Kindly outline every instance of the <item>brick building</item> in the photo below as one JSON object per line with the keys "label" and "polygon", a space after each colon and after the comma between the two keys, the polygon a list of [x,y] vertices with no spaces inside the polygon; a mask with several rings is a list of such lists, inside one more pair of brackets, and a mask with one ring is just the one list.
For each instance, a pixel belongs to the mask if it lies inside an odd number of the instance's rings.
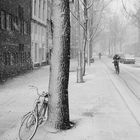
{"label": "brick building", "polygon": [[0,68],[0,79],[1,77],[2,76],[7,77],[11,75],[12,74],[16,75],[17,74],[31,68],[31,61],[30,57],[31,49],[31,36],[30,32],[31,28],[31,0],[0,0]]}

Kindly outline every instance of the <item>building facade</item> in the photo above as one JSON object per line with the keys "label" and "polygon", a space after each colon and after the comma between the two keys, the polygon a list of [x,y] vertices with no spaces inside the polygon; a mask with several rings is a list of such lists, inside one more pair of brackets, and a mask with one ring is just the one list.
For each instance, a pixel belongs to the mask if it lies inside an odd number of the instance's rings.
{"label": "building facade", "polygon": [[31,54],[31,36],[30,32],[31,28],[31,1],[29,0],[0,0],[0,79],[2,76],[7,77],[8,77],[13,74],[14,75],[19,73],[25,70],[29,69],[31,63],[30,58]]}
{"label": "building facade", "polygon": [[32,0],[32,12],[31,29],[31,53],[32,59],[34,66],[39,66],[45,64],[46,64],[47,60],[47,0]]}

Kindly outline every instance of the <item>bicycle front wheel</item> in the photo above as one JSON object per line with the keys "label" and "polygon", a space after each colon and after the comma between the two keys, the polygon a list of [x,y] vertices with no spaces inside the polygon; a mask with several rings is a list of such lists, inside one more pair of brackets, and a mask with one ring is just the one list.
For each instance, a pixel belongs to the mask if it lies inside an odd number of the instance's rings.
{"label": "bicycle front wheel", "polygon": [[19,131],[19,139],[22,140],[31,140],[35,134],[38,126],[38,120],[36,115],[32,112],[28,114],[23,118]]}

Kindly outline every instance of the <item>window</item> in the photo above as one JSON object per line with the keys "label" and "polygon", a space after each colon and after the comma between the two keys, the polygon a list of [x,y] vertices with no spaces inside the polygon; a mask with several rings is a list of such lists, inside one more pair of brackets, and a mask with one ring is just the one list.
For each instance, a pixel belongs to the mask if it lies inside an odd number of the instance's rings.
{"label": "window", "polygon": [[23,58],[22,62],[25,63],[26,61],[26,52],[23,52]]}
{"label": "window", "polygon": [[6,14],[6,18],[7,30],[10,30],[10,17],[9,19],[10,15],[8,14]]}
{"label": "window", "polygon": [[19,22],[19,30],[22,35],[24,32],[24,21],[20,19]]}
{"label": "window", "polygon": [[7,53],[5,51],[3,54],[4,65],[7,65]]}
{"label": "window", "polygon": [[17,52],[16,51],[15,61],[16,63],[20,62],[18,61],[19,59],[18,60],[19,57],[19,56]]}
{"label": "window", "polygon": [[21,19],[23,19],[24,12],[23,7],[22,8],[19,4],[18,9],[18,17]]}
{"label": "window", "polygon": [[41,33],[40,26],[38,26],[38,34],[40,37]]}
{"label": "window", "polygon": [[16,58],[16,53],[13,53],[12,56],[13,58],[12,63],[15,64],[17,63]]}
{"label": "window", "polygon": [[14,20],[14,29],[17,31],[19,31],[18,18],[19,17],[15,17]]}
{"label": "window", "polygon": [[39,0],[39,19],[41,16],[41,0]]}
{"label": "window", "polygon": [[36,23],[34,27],[35,33],[36,35],[37,33],[37,27]]}
{"label": "window", "polygon": [[24,51],[24,44],[19,44],[19,50],[20,52]]}
{"label": "window", "polygon": [[29,51],[27,57],[30,58],[31,57],[31,53]]}
{"label": "window", "polygon": [[20,52],[20,62],[23,63],[23,52]]}
{"label": "window", "polygon": [[14,19],[13,20],[14,17],[12,15],[11,20],[11,30],[14,31],[13,21]]}
{"label": "window", "polygon": [[35,17],[36,15],[37,10],[36,12],[37,8],[36,10],[37,3],[37,0],[34,0],[34,13]]}
{"label": "window", "polygon": [[15,27],[11,24],[13,24],[12,15],[11,15],[7,13],[6,16],[6,28],[7,30],[11,30]]}
{"label": "window", "polygon": [[6,65],[10,65],[10,60],[11,56],[10,52],[4,52],[3,54],[4,64]]}
{"label": "window", "polygon": [[37,62],[37,50],[38,46],[37,48],[38,44],[36,42],[35,44],[35,62]]}
{"label": "window", "polygon": [[12,16],[11,17],[11,30],[14,31],[18,29],[16,22],[16,17]]}
{"label": "window", "polygon": [[45,44],[42,44],[42,60],[45,60]]}
{"label": "window", "polygon": [[3,11],[2,10],[0,14],[1,16],[1,29],[6,29],[6,13]]}
{"label": "window", "polygon": [[18,18],[13,16],[12,15],[11,22],[11,30],[14,31],[19,31],[18,20]]}
{"label": "window", "polygon": [[31,32],[31,28],[29,27],[31,27],[28,21],[27,26],[27,33],[29,36]]}
{"label": "window", "polygon": [[12,15],[9,14],[9,30],[12,30]]}
{"label": "window", "polygon": [[41,36],[44,37],[44,29],[42,27],[41,32]]}
{"label": "window", "polygon": [[27,22],[24,22],[24,34],[27,34],[28,32]]}
{"label": "window", "polygon": [[43,0],[43,22],[45,19],[45,14],[46,2],[47,1]]}
{"label": "window", "polygon": [[[24,34],[24,21],[23,21],[24,10],[23,10],[23,7],[21,6],[20,5],[18,6],[18,18],[17,18],[18,28],[17,28],[19,32],[22,34]],[[15,22],[16,23],[16,22]],[[16,25],[16,24],[15,25]]]}

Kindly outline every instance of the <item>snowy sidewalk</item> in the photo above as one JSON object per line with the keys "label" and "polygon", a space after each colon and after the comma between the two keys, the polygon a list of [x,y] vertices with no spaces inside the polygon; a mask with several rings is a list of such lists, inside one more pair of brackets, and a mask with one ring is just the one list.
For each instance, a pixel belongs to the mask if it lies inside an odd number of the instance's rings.
{"label": "snowy sidewalk", "polygon": [[[39,127],[36,134],[32,140],[140,140],[140,127],[135,120],[127,108],[125,104],[118,93],[118,92],[112,83],[108,74],[110,74],[106,66],[102,62],[97,60],[91,66],[87,68],[86,72],[86,76],[83,77],[85,82],[80,84],[76,82],[76,72],[72,71],[70,74],[69,91],[69,96],[70,116],[70,120],[76,123],[75,127],[69,130],[56,133],[50,133],[45,125]],[[0,139],[1,140],[18,140],[16,137],[18,128],[5,133],[4,137]],[[45,86],[46,82],[45,84],[41,86]]]}

